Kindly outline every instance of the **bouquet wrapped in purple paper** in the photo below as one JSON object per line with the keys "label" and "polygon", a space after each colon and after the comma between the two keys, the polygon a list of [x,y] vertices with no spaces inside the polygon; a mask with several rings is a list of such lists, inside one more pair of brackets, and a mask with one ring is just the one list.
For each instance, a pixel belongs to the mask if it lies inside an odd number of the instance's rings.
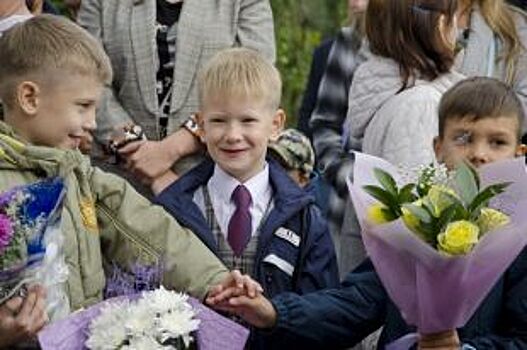
{"label": "bouquet wrapped in purple paper", "polygon": [[361,226],[363,242],[379,276],[390,297],[396,305],[407,323],[416,327],[419,333],[436,333],[461,327],[466,323],[502,274],[527,244],[527,176],[523,159],[509,160],[486,165],[476,171],[464,164],[451,173],[438,167],[424,167],[413,177],[381,159],[356,152],[356,158],[353,183],[348,183],[352,199]]}
{"label": "bouquet wrapped in purple paper", "polygon": [[58,316],[62,316],[68,313],[68,301],[61,286],[67,279],[67,269],[62,252],[63,237],[60,228],[62,202],[65,190],[62,178],[51,178],[30,184],[19,186],[0,194],[0,304],[15,295],[23,295],[26,285],[37,282],[43,284],[48,290],[47,306],[48,312]]}
{"label": "bouquet wrapped in purple paper", "polygon": [[200,350],[243,350],[250,331],[204,306],[196,300],[179,293],[161,289],[109,299],[84,310],[74,313],[67,318],[48,325],[39,334],[40,345],[43,350],[106,349],[178,349],[196,348]]}

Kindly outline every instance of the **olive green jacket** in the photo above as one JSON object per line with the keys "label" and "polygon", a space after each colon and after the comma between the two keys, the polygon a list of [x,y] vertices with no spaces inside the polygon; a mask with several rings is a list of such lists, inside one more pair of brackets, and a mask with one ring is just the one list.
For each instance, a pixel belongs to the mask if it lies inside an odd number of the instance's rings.
{"label": "olive green jacket", "polygon": [[0,122],[0,193],[14,186],[33,182],[43,177],[60,176],[64,178],[67,189],[62,216],[61,228],[64,238],[64,253],[69,272],[66,289],[72,311],[101,300],[105,282],[104,263],[116,263],[125,268],[135,263],[148,264],[160,264],[163,268],[163,285],[185,292],[203,299],[209,286],[223,279],[227,271],[222,264],[191,231],[183,228],[160,207],[152,204],[137,193],[125,180],[91,166],[88,158],[77,151],[69,151],[23,144],[7,124]]}

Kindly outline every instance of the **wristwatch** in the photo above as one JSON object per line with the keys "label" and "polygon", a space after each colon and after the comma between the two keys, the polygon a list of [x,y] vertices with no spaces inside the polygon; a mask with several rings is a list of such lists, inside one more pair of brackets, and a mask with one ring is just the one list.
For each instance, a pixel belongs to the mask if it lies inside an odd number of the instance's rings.
{"label": "wristwatch", "polygon": [[188,130],[191,134],[198,138],[200,138],[201,134],[201,131],[198,124],[197,116],[193,113],[181,126]]}

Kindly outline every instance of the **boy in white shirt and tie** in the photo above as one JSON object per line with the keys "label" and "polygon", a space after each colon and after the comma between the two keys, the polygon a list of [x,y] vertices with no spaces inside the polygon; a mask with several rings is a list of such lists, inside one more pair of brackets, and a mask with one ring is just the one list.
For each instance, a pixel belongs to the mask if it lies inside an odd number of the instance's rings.
{"label": "boy in white shirt and tie", "polygon": [[[285,291],[292,291],[300,294],[338,285],[338,274],[334,248],[325,222],[314,203],[314,198],[300,188],[277,162],[266,159],[268,142],[282,130],[285,120],[285,114],[279,107],[281,92],[281,78],[276,68],[256,52],[248,49],[236,48],[220,52],[206,65],[201,73],[198,87],[201,109],[199,116],[200,132],[211,158],[190,171],[171,185],[157,197],[157,201],[178,219],[181,224],[192,229],[213,252],[230,268],[235,268],[249,274],[261,284],[266,295],[271,297]],[[272,335],[257,334],[251,341],[252,348],[279,348],[280,338]]]}

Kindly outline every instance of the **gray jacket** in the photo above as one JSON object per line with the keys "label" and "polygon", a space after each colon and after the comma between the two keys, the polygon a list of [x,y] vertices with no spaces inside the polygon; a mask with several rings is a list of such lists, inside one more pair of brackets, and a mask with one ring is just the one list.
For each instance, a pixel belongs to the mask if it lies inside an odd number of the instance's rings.
{"label": "gray jacket", "polygon": [[[99,38],[111,60],[114,71],[112,90],[108,89],[98,112],[98,125],[97,138],[103,142],[109,138],[114,126],[132,121],[144,128],[149,138],[155,140],[159,139],[158,118],[160,114],[156,92],[156,74],[159,64],[156,42],[156,0],[83,0],[78,19],[80,25]],[[271,8],[268,0],[185,0],[178,24],[173,90],[169,117],[168,132],[174,132],[193,113],[198,110],[196,79],[199,68],[215,53],[224,48],[242,46],[258,50],[267,58],[274,61],[275,57],[274,29]]]}
{"label": "gray jacket", "polygon": [[399,92],[402,85],[398,66],[393,60],[373,55],[370,59],[358,68],[350,91],[348,116],[346,122],[346,127],[349,132],[348,143],[350,149],[359,149],[366,153],[381,157],[397,165],[402,164],[411,166],[433,162],[435,158],[433,153],[432,140],[437,134],[437,110],[440,98],[447,89],[464,77],[458,73],[451,73],[445,74],[430,82],[423,80],[417,79],[414,86],[403,91]]}

